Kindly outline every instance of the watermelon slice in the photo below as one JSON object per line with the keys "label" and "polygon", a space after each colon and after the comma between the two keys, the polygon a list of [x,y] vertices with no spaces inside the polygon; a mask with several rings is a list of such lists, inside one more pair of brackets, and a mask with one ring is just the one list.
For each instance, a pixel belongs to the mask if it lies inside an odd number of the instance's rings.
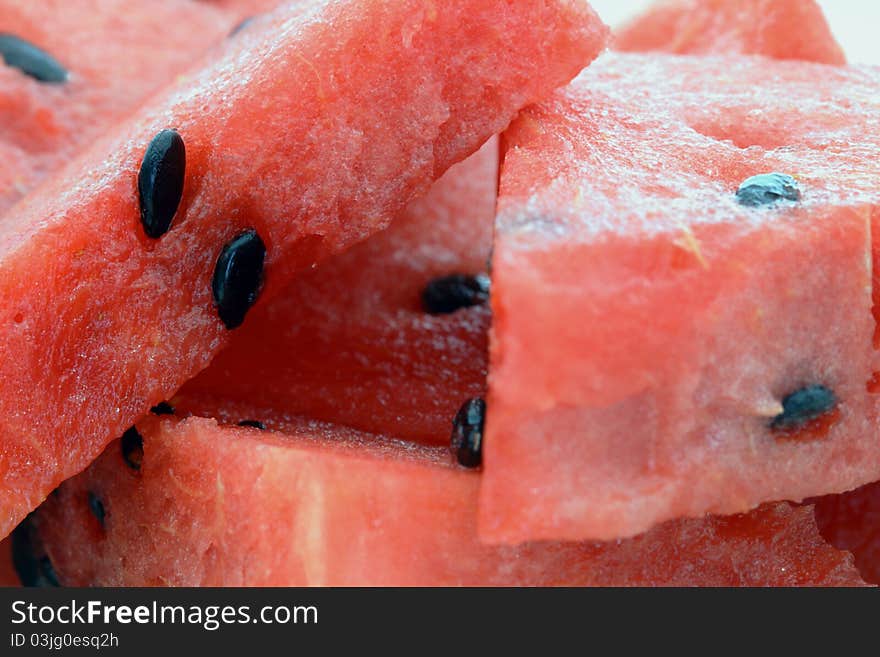
{"label": "watermelon slice", "polygon": [[[32,528],[63,585],[796,585],[861,585],[849,554],[831,548],[819,538],[811,507],[794,508],[785,503],[767,506],[747,516],[670,522],[637,539],[610,543],[538,543],[514,547],[481,545],[476,538],[476,500],[480,474],[450,465],[446,450],[401,442],[317,422],[293,421],[251,409],[272,431],[223,426],[206,419],[147,418],[137,426],[143,442],[131,436],[110,445],[101,458],[84,473],[62,485],[35,514]],[[229,412],[215,408],[220,417]]]}
{"label": "watermelon slice", "polygon": [[[229,330],[256,296],[266,247],[264,299],[278,292],[295,271],[351,245],[379,229],[452,164],[471,154],[522,107],[570,79],[601,50],[607,31],[587,5],[562,1],[455,0],[439,11],[414,0],[346,2],[312,0],[282,7],[228,43],[217,61],[145,107],[115,133],[109,134],[5,218],[0,246],[0,296],[6,320],[0,326],[0,347],[18,357],[3,362],[0,390],[0,537],[62,480],[80,470],[138,417],[206,366],[228,338]],[[155,134],[173,127],[186,143],[186,175],[183,197],[170,231],[157,241],[146,236],[140,220],[136,182],[143,155]]]}
{"label": "watermelon slice", "polygon": [[498,144],[494,138],[475,155],[451,169],[424,197],[415,201],[388,229],[299,277],[272,303],[260,308],[207,370],[185,386],[171,404],[179,408],[188,397],[213,394],[376,433],[385,433],[424,443],[448,444],[451,420],[465,399],[484,396],[487,367],[487,338],[490,315],[487,304],[464,307],[453,313],[432,314],[423,309],[422,292],[430,282],[455,274],[478,275],[485,271],[490,251],[497,182]]}
{"label": "watermelon slice", "polygon": [[802,60],[835,65],[846,64],[845,55],[832,33],[820,6],[812,0],[661,0],[616,32],[614,46],[621,51],[643,52],[654,51],[684,54],[761,55],[773,58]]}
{"label": "watermelon slice", "polygon": [[[636,534],[672,517],[742,512],[768,500],[795,499],[849,489],[880,477],[880,442],[876,441],[877,399],[867,386],[877,368],[872,310],[871,210],[880,197],[877,187],[880,110],[880,72],[745,57],[711,58],[609,54],[596,63],[567,89],[522,115],[506,134],[493,266],[493,328],[480,530],[487,541],[608,539]],[[773,171],[797,177],[765,176],[738,188],[751,177]]]}
{"label": "watermelon slice", "polygon": [[212,47],[223,40],[242,15],[240,6],[225,10],[188,0],[81,0],[77,2],[23,2],[19,0],[0,0],[0,34],[10,48],[21,40],[54,60],[67,76],[63,83],[44,83],[32,76],[38,68],[3,66],[4,56],[0,60],[0,215],[47,176],[62,167],[79,150],[142,104],[154,91],[172,82]]}

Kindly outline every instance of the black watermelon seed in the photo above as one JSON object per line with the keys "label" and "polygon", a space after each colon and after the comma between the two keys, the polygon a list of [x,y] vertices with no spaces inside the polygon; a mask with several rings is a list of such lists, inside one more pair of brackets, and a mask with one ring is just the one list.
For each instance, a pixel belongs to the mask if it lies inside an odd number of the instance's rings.
{"label": "black watermelon seed", "polygon": [[235,36],[247,28],[255,20],[256,16],[251,16],[243,19],[232,29],[228,35],[229,39]]}
{"label": "black watermelon seed", "polygon": [[28,587],[56,587],[60,586],[58,578],[50,559],[43,551],[36,537],[36,530],[33,524],[33,513],[17,526],[11,535],[12,545],[12,557],[13,565],[23,586]]}
{"label": "black watermelon seed", "polygon": [[485,400],[478,398],[474,398],[465,402],[454,417],[451,439],[451,448],[459,464],[465,467],[472,468],[479,467],[482,462],[482,450],[483,432],[486,407]]}
{"label": "black watermelon seed", "polygon": [[106,512],[103,504],[96,494],[89,490],[88,495],[88,505],[90,510],[103,529],[105,525]]}
{"label": "black watermelon seed", "polygon": [[11,34],[0,33],[0,54],[7,66],[16,68],[25,74],[39,81],[47,83],[65,83],[68,78],[68,71],[53,57],[33,44]]}
{"label": "black watermelon seed", "polygon": [[263,268],[267,248],[255,230],[249,230],[241,234],[225,245],[217,261],[212,284],[213,296],[220,318],[228,329],[234,329],[242,324],[247,313],[257,299],[263,280]]}
{"label": "black watermelon seed", "polygon": [[174,407],[166,401],[163,401],[158,404],[152,407],[150,412],[156,415],[173,415],[175,411]]}
{"label": "black watermelon seed", "polygon": [[783,412],[772,419],[770,426],[773,430],[788,431],[795,430],[800,428],[830,411],[837,405],[837,399],[833,392],[828,388],[822,385],[811,385],[798,390],[788,395],[782,400]]}
{"label": "black watermelon seed", "polygon": [[246,419],[238,422],[238,426],[245,427],[250,427],[255,428],[261,430],[265,430],[266,428],[264,424],[258,420]]}
{"label": "black watermelon seed", "polygon": [[489,299],[490,281],[488,277],[482,274],[478,275],[454,274],[434,279],[427,284],[422,293],[422,301],[425,311],[431,314],[446,314],[454,312],[460,309],[485,303]]}
{"label": "black watermelon seed", "polygon": [[756,207],[773,204],[780,201],[789,201],[796,202],[800,200],[801,196],[797,181],[789,175],[779,173],[758,174],[745,180],[739,187],[736,193],[736,199],[742,205],[750,207]]}
{"label": "black watermelon seed", "polygon": [[121,436],[121,449],[123,458],[128,466],[134,470],[139,471],[142,465],[144,453],[143,452],[143,440],[141,435],[135,427],[131,427]]}
{"label": "black watermelon seed", "polygon": [[141,220],[145,232],[150,238],[158,239],[169,230],[182,198],[185,177],[186,159],[185,145],[183,139],[175,130],[165,129],[158,133],[151,141],[146,150],[138,175],[138,186]]}

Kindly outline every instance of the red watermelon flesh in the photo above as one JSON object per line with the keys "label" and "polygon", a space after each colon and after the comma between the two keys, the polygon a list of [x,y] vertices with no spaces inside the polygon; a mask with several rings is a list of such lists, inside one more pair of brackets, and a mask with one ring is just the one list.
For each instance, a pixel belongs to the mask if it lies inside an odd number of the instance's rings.
{"label": "red watermelon flesh", "polygon": [[661,0],[616,32],[614,46],[618,50],[636,52],[656,51],[683,54],[736,54],[761,55],[773,58],[802,60],[841,66],[846,63],[843,51],[833,35],[820,6],[812,0]]}
{"label": "red watermelon flesh", "polygon": [[[268,247],[264,299],[279,291],[292,274],[382,228],[451,164],[466,157],[507,124],[518,109],[574,76],[601,49],[607,31],[586,4],[556,1],[455,0],[438,12],[415,0],[337,2],[313,0],[282,7],[227,44],[224,54],[121,125],[5,217],[0,244],[0,296],[5,320],[0,326],[0,347],[17,358],[4,360],[0,387],[0,537],[6,533],[62,480],[79,471],[140,415],[206,366],[229,338],[212,301],[211,278],[221,247],[244,229],[256,229]],[[146,145],[160,129],[174,126],[187,143],[187,176],[183,199],[170,232],[157,241],[146,237],[139,220],[135,180]]]}
{"label": "red watermelon flesh", "polygon": [[70,72],[65,84],[44,84],[0,62],[0,215],[47,176],[60,168],[85,146],[119,120],[132,113],[156,90],[165,86],[181,75],[215,44],[222,41],[241,18],[240,10],[231,6],[227,11],[189,0],[152,0],[147,3],[129,0],[42,0],[38,2],[0,0],[0,32],[15,35],[47,51]]}
{"label": "red watermelon flesh", "polygon": [[259,309],[208,369],[185,386],[178,396],[213,394],[377,433],[383,432],[425,443],[448,444],[452,418],[465,399],[485,396],[489,308],[485,305],[463,308],[451,314],[427,314],[421,304],[421,292],[432,278],[456,273],[477,274],[485,271],[489,255],[497,184],[498,143],[493,139],[474,156],[450,169],[425,196],[413,202],[391,227],[344,253],[297,277],[273,302]]}
{"label": "red watermelon flesh", "polygon": [[[481,512],[481,535],[491,541],[607,539],[639,533],[668,518],[742,512],[768,500],[795,499],[849,489],[880,477],[880,442],[876,441],[877,398],[866,389],[877,362],[873,336],[870,214],[880,195],[877,188],[880,111],[880,71],[742,57],[712,58],[607,54],[568,88],[523,114],[506,133],[493,264],[493,323]],[[737,204],[734,191],[749,176],[769,172],[790,173],[800,181],[801,202],[754,208]],[[787,397],[811,386],[826,386],[838,400],[834,409],[796,431],[773,431]]]}
{"label": "red watermelon flesh", "polygon": [[[143,438],[143,454],[127,451],[129,461],[141,464],[138,471],[126,462],[120,442],[112,443],[101,458],[82,474],[64,484],[37,512],[33,527],[62,584],[75,585],[769,585],[861,585],[849,554],[833,549],[820,539],[810,507],[794,508],[785,503],[766,506],[744,517],[673,521],[635,539],[610,543],[537,543],[514,547],[481,545],[476,536],[476,503],[480,474],[450,465],[446,450],[412,444],[311,421],[294,421],[253,410],[237,409],[232,414],[259,415],[269,427],[285,433],[217,425],[216,420],[147,418],[137,426]],[[217,416],[231,414],[215,408]]]}
{"label": "red watermelon flesh", "polygon": [[815,513],[819,529],[823,537],[830,543],[840,549],[850,551],[854,556],[856,565],[864,580],[873,584],[880,584],[880,482],[876,482],[842,494],[825,496],[815,500]]}

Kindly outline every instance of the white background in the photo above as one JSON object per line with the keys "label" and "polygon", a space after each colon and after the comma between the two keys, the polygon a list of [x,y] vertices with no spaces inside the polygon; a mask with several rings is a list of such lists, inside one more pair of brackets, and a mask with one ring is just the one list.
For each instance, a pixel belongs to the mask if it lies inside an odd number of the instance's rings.
{"label": "white background", "polygon": [[[833,32],[844,49],[851,63],[861,63],[880,64],[880,0],[820,0],[819,4],[822,6]],[[652,4],[652,0],[591,0],[591,4],[607,24],[613,27]]]}

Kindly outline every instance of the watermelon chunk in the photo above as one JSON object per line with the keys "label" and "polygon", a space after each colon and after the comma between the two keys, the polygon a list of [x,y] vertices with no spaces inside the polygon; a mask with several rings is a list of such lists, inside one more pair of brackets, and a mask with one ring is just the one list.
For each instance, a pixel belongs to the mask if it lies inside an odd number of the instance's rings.
{"label": "watermelon chunk", "polygon": [[[0,325],[0,347],[17,357],[0,365],[0,537],[62,480],[79,471],[150,406],[169,396],[210,361],[229,338],[212,299],[212,276],[223,246],[248,228],[267,246],[265,299],[278,292],[294,272],[351,245],[383,227],[449,166],[469,155],[508,123],[516,111],[572,77],[602,49],[607,30],[586,4],[555,1],[455,0],[439,11],[414,0],[343,2],[314,0],[282,7],[227,43],[222,57],[140,111],[135,117],[104,138],[5,218],[0,246],[0,296],[5,320]],[[187,171],[183,197],[170,232],[157,241],[146,237],[140,222],[136,189],[137,169],[154,134],[175,127],[186,143]]]}
{"label": "watermelon chunk", "polygon": [[405,443],[317,422],[292,421],[262,413],[266,425],[285,433],[221,426],[208,419],[148,418],[139,424],[142,452],[116,441],[86,472],[67,482],[35,514],[32,528],[63,585],[425,585],[861,585],[849,554],[831,548],[819,538],[811,508],[775,504],[743,517],[674,521],[636,539],[610,543],[537,543],[514,547],[481,545],[476,537],[476,503],[480,474],[450,465],[445,450]]}
{"label": "watermelon chunk", "polygon": [[148,3],[132,0],[81,0],[77,2],[23,2],[19,0],[0,0],[0,34],[13,35],[39,48],[59,62],[69,75],[64,84],[45,84],[0,61],[0,215],[47,176],[60,168],[82,148],[140,106],[154,91],[171,83],[221,40],[241,18],[240,8],[225,10],[188,0],[152,0]]}
{"label": "watermelon chunk", "polygon": [[172,405],[178,408],[189,396],[220,396],[322,420],[429,444],[448,444],[451,420],[465,399],[485,396],[490,312],[487,304],[465,307],[453,313],[428,314],[422,306],[422,291],[431,280],[453,274],[480,274],[485,271],[490,250],[497,184],[498,143],[493,139],[474,156],[450,169],[425,196],[413,202],[391,227],[344,253],[297,277],[274,302],[259,309],[208,369],[182,388]]}
{"label": "watermelon chunk", "polygon": [[[636,534],[672,517],[742,512],[768,500],[793,499],[849,489],[880,477],[880,442],[876,441],[877,397],[867,389],[877,367],[872,310],[871,213],[876,203],[880,72],[746,57],[711,58],[609,54],[565,90],[523,114],[506,133],[493,265],[493,321],[480,532],[489,541],[608,539]],[[752,208],[737,201],[738,186],[753,175],[772,172],[795,175],[802,199]],[[824,407],[801,403],[818,392]]]}
{"label": "watermelon chunk", "polygon": [[832,33],[820,6],[812,0],[661,0],[616,32],[614,46],[621,51],[641,52],[656,51],[682,54],[761,55],[773,58],[802,60],[834,65],[846,64],[845,54]]}

